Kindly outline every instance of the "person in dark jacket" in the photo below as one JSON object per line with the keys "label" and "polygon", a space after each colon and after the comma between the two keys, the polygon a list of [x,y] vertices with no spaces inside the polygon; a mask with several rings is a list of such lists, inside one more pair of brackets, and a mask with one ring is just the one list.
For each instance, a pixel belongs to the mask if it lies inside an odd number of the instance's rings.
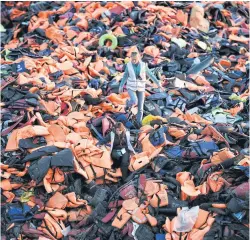
{"label": "person in dark jacket", "polygon": [[111,142],[111,157],[114,163],[113,164],[112,168],[117,168],[121,167],[122,175],[122,179],[124,180],[127,178],[128,174],[128,170],[130,155],[131,152],[135,154],[135,152],[130,142],[130,132],[126,130],[124,126],[121,122],[117,122],[114,127],[112,131],[101,141],[100,140],[99,144],[106,144],[110,142]]}

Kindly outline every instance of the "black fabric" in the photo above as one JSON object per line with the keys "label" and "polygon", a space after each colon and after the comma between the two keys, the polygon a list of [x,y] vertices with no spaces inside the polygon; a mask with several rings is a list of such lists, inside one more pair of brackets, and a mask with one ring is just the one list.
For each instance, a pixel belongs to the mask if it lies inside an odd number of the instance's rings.
{"label": "black fabric", "polygon": [[106,209],[104,205],[103,204],[106,199],[107,199],[108,195],[108,191],[102,188],[98,188],[98,189],[95,193],[95,194],[90,203],[92,206],[96,207],[92,214],[93,217],[97,217],[101,215],[100,219],[102,219],[106,214]]}
{"label": "black fabric", "polygon": [[71,149],[64,149],[52,157],[51,162],[51,166],[64,167],[74,167],[73,161],[74,157],[72,152]]}
{"label": "black fabric", "polygon": [[126,152],[120,156],[116,153],[117,149],[113,149],[111,153],[111,157],[113,161],[114,162],[112,167],[115,168],[119,168],[120,166],[122,173],[122,179],[125,180],[127,178],[129,170],[128,172],[128,170],[130,155],[129,151],[127,149]]}
{"label": "black fabric", "polygon": [[135,236],[136,236],[138,240],[152,240],[154,239],[154,235],[150,229],[150,227],[146,225],[142,224],[144,225],[140,225],[137,230],[136,229]]}
{"label": "black fabric", "polygon": [[236,198],[232,198],[227,205],[227,208],[233,213],[237,213],[243,210],[244,208],[244,201],[240,199],[235,197]]}
{"label": "black fabric", "polygon": [[149,113],[153,115],[154,116],[162,116],[162,112],[159,106],[151,100],[148,100],[144,102],[144,110]]}
{"label": "black fabric", "polygon": [[118,149],[127,148],[127,139],[125,133],[121,133],[123,134],[118,135],[120,134],[115,134],[114,142],[113,147],[113,148]]}
{"label": "black fabric", "polygon": [[97,105],[101,103],[103,101],[99,98],[94,98],[90,95],[89,94],[85,94],[83,97],[83,98],[85,101],[87,105]]}
{"label": "black fabric", "polygon": [[158,157],[154,158],[153,163],[153,169],[155,170],[157,168],[161,169],[165,167],[164,166],[170,161],[166,158],[168,157],[162,156],[156,156]]}
{"label": "black fabric", "polygon": [[34,151],[25,157],[22,161],[22,163],[23,163],[37,159],[43,156],[46,156],[59,151],[60,149],[54,146],[46,146],[48,147],[44,147]]}
{"label": "black fabric", "polygon": [[51,157],[52,156],[48,156],[46,157],[39,159],[41,160],[36,161],[33,163],[31,165],[28,169],[28,174],[29,172],[30,177],[38,183],[40,183],[43,179],[44,177],[47,173],[50,167]]}
{"label": "black fabric", "polygon": [[233,158],[229,159],[228,159],[224,161],[221,163],[220,164],[223,169],[227,169],[234,165],[234,163],[235,159]]}
{"label": "black fabric", "polygon": [[209,56],[207,57],[202,61],[200,63],[193,66],[186,72],[187,76],[189,74],[196,74],[204,69],[208,67],[213,63],[214,59],[212,56]]}
{"label": "black fabric", "polygon": [[25,149],[29,149],[36,148],[46,145],[47,145],[47,143],[44,137],[35,137],[33,138],[20,139],[19,142],[19,148]]}

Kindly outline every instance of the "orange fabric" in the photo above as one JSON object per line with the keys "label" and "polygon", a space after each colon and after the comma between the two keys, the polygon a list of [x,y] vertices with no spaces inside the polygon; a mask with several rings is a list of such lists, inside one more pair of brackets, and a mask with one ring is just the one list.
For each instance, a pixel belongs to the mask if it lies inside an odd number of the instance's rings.
{"label": "orange fabric", "polygon": [[177,139],[179,139],[185,136],[186,136],[186,132],[183,130],[181,130],[176,127],[170,127],[169,126],[168,131],[169,134]]}
{"label": "orange fabric", "polygon": [[160,51],[157,47],[153,46],[148,46],[144,48],[144,53],[151,56],[155,58],[156,57],[160,54]]}
{"label": "orange fabric", "polygon": [[227,208],[227,205],[225,204],[217,204],[215,203],[211,205],[213,206],[211,207],[223,209]]}
{"label": "orange fabric", "polygon": [[235,34],[230,34],[229,37],[229,39],[235,41],[247,44],[249,44],[249,39],[247,37],[234,35]]}
{"label": "orange fabric", "polygon": [[147,218],[146,217],[143,213],[141,208],[137,207],[137,208],[133,210],[132,215],[132,217],[133,221],[139,224],[143,224],[147,222]]}
{"label": "orange fabric", "polygon": [[238,164],[239,165],[248,167],[249,165],[250,167],[250,161],[249,156],[245,156],[245,158],[241,160]]}
{"label": "orange fabric", "polygon": [[15,194],[9,191],[3,191],[2,194],[7,198],[6,202],[9,203],[11,203],[15,197]]}
{"label": "orange fabric", "polygon": [[208,121],[201,117],[197,114],[191,114],[188,112],[186,112],[185,116],[184,114],[184,119],[189,121],[192,122],[200,123],[208,125],[208,124],[212,124],[212,122],[210,121]]}
{"label": "orange fabric", "polygon": [[[181,186],[184,186],[184,183],[189,180],[192,180],[193,176],[192,178],[191,175],[189,172],[180,172],[176,174],[176,179],[179,183],[180,181]],[[181,191],[181,200],[186,200],[188,196],[185,192]]]}
{"label": "orange fabric", "polygon": [[198,187],[195,187],[193,180],[186,180],[183,185],[182,187],[181,185],[181,189],[186,195],[190,196],[194,197],[192,196],[197,196],[201,193],[199,189],[196,188]]}
{"label": "orange fabric", "polygon": [[132,211],[136,209],[137,208],[138,208],[139,199],[136,197],[123,201],[122,206],[122,207],[128,211]]}
{"label": "orange fabric", "polygon": [[104,148],[106,147],[102,147],[102,149],[99,148],[94,145],[93,141],[91,141],[87,139],[83,139],[79,141],[74,149],[74,152],[78,161],[83,162],[83,163],[86,162],[90,163],[98,167],[101,167],[109,169],[111,168],[113,162],[112,161],[110,154],[111,153]]}
{"label": "orange fabric", "polygon": [[67,207],[76,208],[83,205],[87,205],[87,201],[82,199],[76,198],[76,196],[75,192],[73,192],[65,194],[65,196],[68,200]]}
{"label": "orange fabric", "polygon": [[188,172],[180,172],[176,174],[176,179],[179,183],[180,182],[181,185],[183,185],[186,180],[190,180],[191,178],[191,174]]}
{"label": "orange fabric", "polygon": [[59,43],[63,42],[63,35],[62,31],[59,30],[53,26],[50,27],[45,30],[45,34],[47,38],[51,39],[53,42],[58,44]]}
{"label": "orange fabric", "polygon": [[45,100],[41,100],[39,101],[42,106],[44,106],[44,107],[49,114],[54,116],[59,115],[60,111],[61,113],[61,108],[59,104],[53,101],[50,101],[46,102]]}
{"label": "orange fabric", "polygon": [[204,182],[203,184],[196,187],[196,189],[200,191],[200,193],[204,195],[208,194],[210,189],[208,184],[206,183],[208,182]]}
{"label": "orange fabric", "polygon": [[209,28],[209,24],[208,20],[204,18],[204,8],[195,4],[192,9],[190,17],[190,26],[194,28],[198,29],[204,32],[208,32]]}
{"label": "orange fabric", "polygon": [[142,146],[143,153],[144,152],[148,152],[149,154],[149,156],[154,153],[157,149],[159,149],[164,146],[166,145],[166,138],[164,134],[164,136],[165,142],[161,145],[157,146],[157,147],[153,145],[152,144],[149,139],[149,134],[145,137],[144,138],[141,142]]}
{"label": "orange fabric", "polygon": [[215,220],[214,216],[209,216],[209,212],[205,211],[206,210],[199,209],[199,211],[198,216],[193,228],[190,232],[186,233],[182,232],[183,233],[175,232],[173,231],[176,220],[175,216],[171,222],[168,217],[167,219],[166,217],[165,225],[164,223],[163,227],[167,233],[165,237],[166,240],[180,240],[184,239],[197,240],[195,239],[201,240],[205,237],[204,236],[210,229]]}
{"label": "orange fabric", "polygon": [[204,76],[201,76],[193,77],[189,75],[193,80],[194,78],[195,83],[199,84],[197,85],[206,86],[210,86],[210,83],[206,80]]}
{"label": "orange fabric", "polygon": [[219,62],[219,64],[223,67],[230,68],[231,66],[231,62],[230,61],[225,59],[221,59]]}
{"label": "orange fabric", "polygon": [[121,208],[115,218],[112,223],[112,226],[120,229],[123,228],[124,225],[128,222],[131,217],[131,215],[123,208]]}
{"label": "orange fabric", "polygon": [[3,190],[7,191],[11,191],[11,190],[20,188],[23,184],[19,183],[11,183],[9,179],[3,179],[0,184],[1,184],[0,186],[2,189]]}
{"label": "orange fabric", "polygon": [[151,226],[153,227],[157,226],[157,219],[149,214],[145,214],[148,221]]}
{"label": "orange fabric", "polygon": [[1,171],[0,175],[1,177],[6,179],[10,178],[11,174],[11,173]]}
{"label": "orange fabric", "polygon": [[213,127],[213,126],[209,125],[207,126],[202,130],[201,134],[204,135],[213,136],[211,137],[218,141],[225,142],[229,148],[229,145],[225,138]]}
{"label": "orange fabric", "polygon": [[8,167],[7,172],[13,175],[16,175],[18,177],[22,177],[27,173],[28,169],[29,165],[30,167],[30,162],[26,162],[28,163],[25,163],[25,167],[23,171],[20,171],[14,168],[9,168]]}
{"label": "orange fabric", "polygon": [[211,162],[214,164],[219,164],[224,161],[231,158],[235,157],[235,154],[232,152],[227,148],[224,148],[222,149],[218,152],[214,152],[212,157],[211,158]]}
{"label": "orange fabric", "polygon": [[16,129],[12,131],[9,138],[6,146],[5,151],[14,151],[18,149],[19,148],[18,145],[17,137],[18,129]]}
{"label": "orange fabric", "polygon": [[228,110],[224,110],[225,112],[229,112],[232,116],[236,116],[238,113],[244,109],[244,105],[241,101],[238,105],[233,108],[232,108]]}
{"label": "orange fabric", "polygon": [[33,126],[29,125],[22,128],[18,129],[16,136],[16,139],[17,143],[18,143],[20,139],[24,139],[33,137],[38,136],[44,136],[49,135],[48,129],[42,126],[35,125]]}
{"label": "orange fabric", "polygon": [[209,213],[209,212],[202,209],[199,209],[199,211],[197,219],[194,226],[196,228],[200,228],[206,223]]}
{"label": "orange fabric", "polygon": [[[62,232],[61,232],[65,227],[62,221],[57,218],[54,218],[52,217],[48,214],[46,214],[40,227],[36,228],[39,230],[43,232],[47,235],[51,237],[51,239],[55,240],[58,239],[62,238],[63,236]],[[49,232],[46,228],[48,227],[50,230]]]}
{"label": "orange fabric", "polygon": [[55,217],[61,220],[66,220],[67,218],[67,212],[65,210],[53,209],[54,210],[49,210],[48,213],[49,213],[54,217]]}
{"label": "orange fabric", "polygon": [[93,166],[94,165],[90,166],[91,165],[87,166],[84,169],[88,177],[88,179],[92,180],[96,178],[99,178],[104,176],[104,169],[99,167]]}
{"label": "orange fabric", "polygon": [[108,100],[113,103],[115,104],[119,104],[124,105],[126,104],[126,99],[127,101],[128,97],[122,98],[123,97],[115,93],[111,93],[107,98],[107,100]]}
{"label": "orange fabric", "polygon": [[[81,134],[80,136],[79,134],[75,132],[70,132],[72,133],[67,134],[66,138],[66,142],[73,144],[77,144],[78,142],[82,140]],[[78,124],[73,125],[75,126]]]}
{"label": "orange fabric", "polygon": [[89,179],[87,172],[81,168],[80,164],[75,159],[73,160],[74,166],[74,171],[81,175],[86,179]]}
{"label": "orange fabric", "polygon": [[48,193],[54,192],[58,190],[60,186],[58,183],[60,183],[64,182],[65,179],[64,174],[62,170],[56,167],[54,171],[50,168],[45,176],[43,180],[43,183],[45,188]]}
{"label": "orange fabric", "polygon": [[17,8],[13,8],[15,9],[12,9],[10,16],[11,20],[12,20],[21,16],[27,13],[24,11],[18,10]]}
{"label": "orange fabric", "polygon": [[149,159],[149,152],[143,152],[138,154],[137,154],[133,156],[132,157],[130,161],[129,170],[131,171],[135,171],[145,166],[146,165],[150,162]]}
{"label": "orange fabric", "polygon": [[159,183],[154,182],[156,181],[150,180],[146,182],[146,186],[145,187],[144,192],[147,196],[151,196],[157,193],[160,189]]}
{"label": "orange fabric", "polygon": [[230,184],[225,181],[220,175],[223,173],[221,172],[215,172],[213,173],[208,177],[207,182],[209,186],[213,192],[217,192],[220,191],[222,187],[226,184],[228,186],[230,186]]}
{"label": "orange fabric", "polygon": [[83,220],[84,218],[88,216],[88,215],[85,209],[79,209],[77,210],[70,210],[67,214],[69,223],[70,222],[74,222]]}
{"label": "orange fabric", "polygon": [[[168,195],[166,190],[162,190],[157,193],[153,195],[153,196],[149,201],[151,206],[155,208],[159,207],[163,207],[168,205]],[[159,201],[158,202],[158,197],[161,200]]]}
{"label": "orange fabric", "polygon": [[64,132],[60,126],[55,124],[53,124],[49,126],[48,129],[49,133],[53,136],[54,141],[64,142],[66,140],[66,136]]}
{"label": "orange fabric", "polygon": [[188,14],[183,12],[182,10],[177,10],[176,17],[177,20],[181,23],[182,23],[183,26],[187,26],[188,16]]}
{"label": "orange fabric", "polygon": [[54,209],[65,209],[67,205],[68,201],[68,199],[60,193],[58,192],[56,192],[49,200],[46,205],[46,207]]}

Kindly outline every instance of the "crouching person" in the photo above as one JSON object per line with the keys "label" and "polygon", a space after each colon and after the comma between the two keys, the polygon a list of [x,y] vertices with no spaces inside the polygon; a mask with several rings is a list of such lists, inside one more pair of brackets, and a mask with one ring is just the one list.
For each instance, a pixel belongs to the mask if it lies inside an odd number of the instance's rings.
{"label": "crouching person", "polygon": [[112,167],[115,168],[119,168],[120,166],[122,173],[122,180],[124,181],[128,176],[129,171],[128,169],[130,157],[131,152],[135,154],[135,152],[130,142],[130,133],[121,122],[117,122],[112,130],[104,139],[104,140],[100,141],[99,144],[107,144],[109,141],[111,144],[111,157],[113,161],[113,163]]}

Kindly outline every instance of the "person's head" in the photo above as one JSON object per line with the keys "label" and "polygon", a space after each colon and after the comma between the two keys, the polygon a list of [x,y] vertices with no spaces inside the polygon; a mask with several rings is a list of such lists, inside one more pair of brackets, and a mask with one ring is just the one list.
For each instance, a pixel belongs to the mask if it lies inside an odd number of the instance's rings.
{"label": "person's head", "polygon": [[140,58],[140,56],[138,52],[132,52],[131,55],[131,62],[135,64],[137,64],[139,62]]}
{"label": "person's head", "polygon": [[125,125],[124,127],[123,123],[119,122],[117,122],[114,127],[114,129],[115,133],[119,135],[125,132],[126,130]]}

